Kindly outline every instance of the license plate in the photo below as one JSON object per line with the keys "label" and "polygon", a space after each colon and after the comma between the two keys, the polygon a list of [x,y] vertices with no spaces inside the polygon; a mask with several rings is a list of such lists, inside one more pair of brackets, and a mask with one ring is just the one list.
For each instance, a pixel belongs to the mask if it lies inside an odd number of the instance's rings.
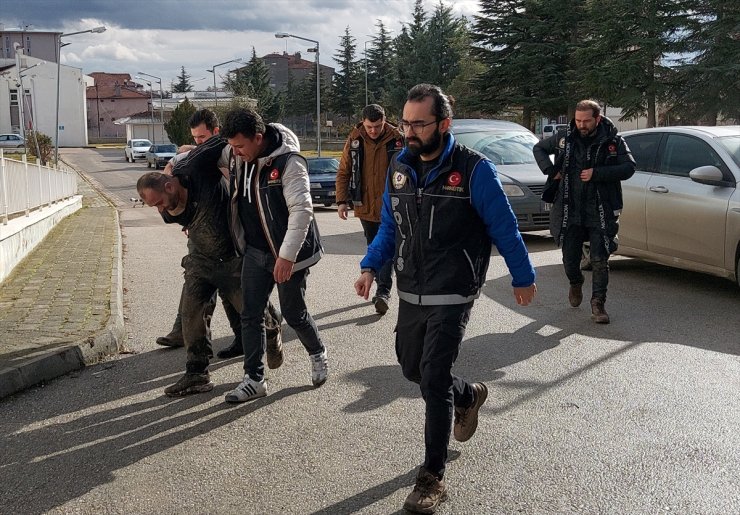
{"label": "license plate", "polygon": [[310,185],[311,189],[319,189],[321,188],[321,184],[319,183],[311,183]]}
{"label": "license plate", "polygon": [[552,204],[550,203],[543,203],[543,211],[548,212],[550,211]]}

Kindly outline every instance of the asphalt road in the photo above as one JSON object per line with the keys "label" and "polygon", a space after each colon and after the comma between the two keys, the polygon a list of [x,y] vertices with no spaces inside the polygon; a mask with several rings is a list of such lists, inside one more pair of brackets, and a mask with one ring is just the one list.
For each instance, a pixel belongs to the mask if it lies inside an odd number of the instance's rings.
{"label": "asphalt road", "polygon": [[[213,361],[214,392],[173,400],[161,394],[184,370],[184,351],[158,348],[153,339],[168,331],[176,310],[182,278],[179,263],[186,241],[177,227],[164,225],[154,208],[131,207],[135,181],[147,169],[143,163],[126,164],[121,150],[63,150],[63,154],[119,200],[124,247],[125,310],[129,353],[0,402],[0,513],[244,513],[287,514],[399,513],[423,454],[423,403],[415,386],[403,380],[392,349],[395,306],[382,319],[352,291],[365,243],[358,220],[339,221],[335,209],[315,209],[327,254],[309,276],[308,303],[330,352],[331,378],[321,389],[311,388],[307,355],[291,330],[285,329],[286,361],[280,369],[268,372],[268,397],[243,405],[225,405],[222,396],[242,378],[241,360]],[[614,258],[607,307],[613,322],[606,327],[591,323],[587,306],[570,308],[559,252],[544,232],[524,236],[538,271],[538,298],[526,309],[515,305],[503,259],[494,255],[483,295],[476,303],[455,372],[488,385],[490,393],[475,437],[465,444],[451,441],[452,458],[446,476],[451,497],[437,512],[441,514],[649,513],[714,514],[740,513],[740,290],[729,281],[624,258]],[[213,319],[216,350],[231,342],[221,307]]]}

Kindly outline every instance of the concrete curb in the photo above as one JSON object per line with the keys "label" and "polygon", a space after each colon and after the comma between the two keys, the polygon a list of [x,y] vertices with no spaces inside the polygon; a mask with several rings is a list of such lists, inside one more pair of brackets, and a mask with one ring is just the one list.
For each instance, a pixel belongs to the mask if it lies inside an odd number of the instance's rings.
{"label": "concrete curb", "polygon": [[123,310],[122,247],[119,213],[111,199],[94,184],[82,171],[74,169],[88,183],[112,206],[115,219],[116,235],[113,251],[111,278],[110,316],[104,329],[95,334],[81,339],[70,345],[58,348],[26,361],[16,367],[7,368],[0,370],[0,398],[4,397],[95,363],[108,355],[116,353],[122,349],[125,333]]}

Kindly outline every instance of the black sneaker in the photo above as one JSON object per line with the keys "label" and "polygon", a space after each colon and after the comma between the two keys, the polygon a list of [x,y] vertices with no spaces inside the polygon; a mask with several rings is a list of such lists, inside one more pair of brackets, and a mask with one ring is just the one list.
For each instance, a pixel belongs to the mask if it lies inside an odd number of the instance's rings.
{"label": "black sneaker", "polygon": [[174,397],[179,397],[197,393],[201,393],[209,391],[214,388],[214,383],[210,381],[210,376],[208,372],[204,373],[185,373],[175,384],[165,388],[164,392],[167,396]]}
{"label": "black sneaker", "polygon": [[240,356],[244,354],[242,343],[235,338],[230,346],[221,350],[217,353],[217,357],[221,359],[229,359],[235,357]]}
{"label": "black sneaker", "polygon": [[447,491],[444,479],[439,479],[424,468],[420,467],[414,488],[407,498],[404,504],[404,509],[412,513],[430,514],[434,513],[439,504],[447,499]]}

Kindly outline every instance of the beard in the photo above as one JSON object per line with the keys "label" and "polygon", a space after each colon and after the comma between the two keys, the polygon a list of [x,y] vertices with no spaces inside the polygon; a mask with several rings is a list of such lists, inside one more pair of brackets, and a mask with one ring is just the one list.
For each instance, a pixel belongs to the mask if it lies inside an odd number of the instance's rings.
{"label": "beard", "polygon": [[405,143],[406,147],[411,154],[415,157],[422,155],[430,154],[436,151],[440,147],[442,140],[442,134],[436,126],[435,130],[430,139],[425,144],[422,140],[415,136],[408,136]]}

